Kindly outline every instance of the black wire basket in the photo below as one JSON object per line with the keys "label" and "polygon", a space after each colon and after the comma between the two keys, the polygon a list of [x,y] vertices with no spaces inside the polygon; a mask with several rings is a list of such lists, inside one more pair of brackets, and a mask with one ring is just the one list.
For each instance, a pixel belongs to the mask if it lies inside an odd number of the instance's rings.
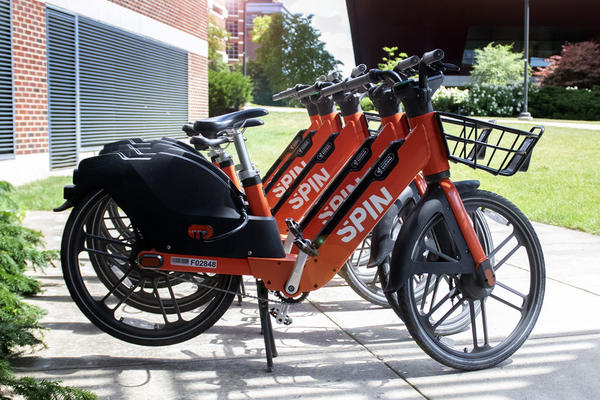
{"label": "black wire basket", "polygon": [[540,126],[534,126],[529,132],[471,118],[449,113],[437,112],[437,117],[444,135],[450,160],[467,165],[473,168],[481,169],[496,175],[510,176],[519,171],[527,171],[533,149],[545,129]]}

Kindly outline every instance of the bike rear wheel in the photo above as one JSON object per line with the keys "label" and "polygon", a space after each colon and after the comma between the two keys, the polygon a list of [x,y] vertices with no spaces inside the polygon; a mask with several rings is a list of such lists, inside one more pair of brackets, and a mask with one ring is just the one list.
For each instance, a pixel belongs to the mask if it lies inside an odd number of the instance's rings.
{"label": "bike rear wheel", "polygon": [[[475,370],[491,367],[510,357],[524,342],[533,328],[542,306],[545,283],[544,259],[539,241],[531,224],[518,208],[502,197],[490,192],[478,190],[463,198],[464,205],[476,228],[482,221],[473,220],[473,216],[483,217],[490,236],[490,248],[484,249],[493,266],[496,276],[496,285],[491,289],[482,289],[472,274],[454,275],[417,275],[409,277],[397,294],[401,314],[409,332],[422,349],[433,358],[450,367],[466,370]],[[438,244],[431,250],[433,233],[443,222],[440,216],[435,216],[420,232],[416,232],[410,243],[414,260],[430,262],[431,251],[451,256],[453,250],[442,248]],[[450,320],[461,321],[465,316],[465,309],[468,310],[468,330],[449,333],[443,332],[444,324]]]}
{"label": "bike rear wheel", "polygon": [[[63,235],[61,258],[64,278],[72,298],[89,320],[106,333],[130,343],[155,346],[173,344],[188,340],[203,332],[219,320],[231,304],[239,286],[240,276],[184,273],[142,270],[138,267],[135,259],[138,252],[145,248],[143,236],[105,191],[99,190],[89,194],[75,206],[67,222]],[[119,214],[116,222],[104,223],[115,219],[117,209]]]}

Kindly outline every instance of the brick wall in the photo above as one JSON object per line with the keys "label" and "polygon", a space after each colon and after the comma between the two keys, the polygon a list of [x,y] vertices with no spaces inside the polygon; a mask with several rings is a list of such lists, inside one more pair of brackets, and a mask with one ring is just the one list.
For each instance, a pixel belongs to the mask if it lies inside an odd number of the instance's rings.
{"label": "brick wall", "polygon": [[47,94],[46,79],[46,42],[45,19],[45,5],[41,2],[29,0],[13,0],[13,66],[14,110],[16,155],[48,152]]}
{"label": "brick wall", "polygon": [[191,34],[206,40],[207,34],[208,9],[207,0],[109,0],[115,3],[125,7]]}
{"label": "brick wall", "polygon": [[189,117],[190,121],[208,117],[208,61],[207,57],[200,56],[192,53],[188,53],[188,85]]}
{"label": "brick wall", "polygon": [[[149,17],[203,39],[207,40],[208,7],[207,0],[109,0],[115,3]],[[188,111],[190,120],[204,118],[208,116],[208,59],[196,54],[188,53]]]}

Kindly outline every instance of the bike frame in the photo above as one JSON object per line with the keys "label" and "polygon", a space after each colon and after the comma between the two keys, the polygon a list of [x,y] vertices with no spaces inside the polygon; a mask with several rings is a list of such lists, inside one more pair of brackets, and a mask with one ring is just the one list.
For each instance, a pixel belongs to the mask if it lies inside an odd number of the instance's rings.
{"label": "bike frame", "polygon": [[[299,255],[289,254],[283,258],[259,258],[249,257],[245,259],[221,257],[204,257],[146,251],[139,253],[140,259],[161,255],[163,262],[159,270],[239,275],[251,275],[263,281],[268,289],[286,292],[285,287],[298,258],[302,256],[307,258],[298,288],[295,293],[312,291],[323,286],[332,279],[355,249],[385,214],[402,192],[420,171],[433,182],[439,183],[442,188],[475,263],[475,268],[479,267],[487,258],[473,228],[457,190],[449,177],[448,154],[439,124],[433,112],[408,119],[412,128],[406,139],[394,140],[387,148],[352,192],[316,236],[314,242],[319,254],[308,258],[304,252]],[[178,257],[191,260],[188,266],[177,265],[172,260]],[[251,209],[254,202],[259,201],[262,194],[257,192],[255,196],[247,196]]]}

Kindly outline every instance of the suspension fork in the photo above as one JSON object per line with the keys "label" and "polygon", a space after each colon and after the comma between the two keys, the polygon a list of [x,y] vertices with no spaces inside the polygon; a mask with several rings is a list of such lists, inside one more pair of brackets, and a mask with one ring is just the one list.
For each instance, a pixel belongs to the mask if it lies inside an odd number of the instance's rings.
{"label": "suspension fork", "polygon": [[423,124],[427,133],[427,141],[429,142],[430,154],[429,160],[423,169],[426,181],[430,182],[438,182],[444,193],[450,205],[450,207],[475,263],[475,273],[481,285],[487,288],[493,287],[495,283],[495,277],[493,269],[478,238],[461,198],[454,184],[449,178],[450,176],[447,147],[440,126],[435,117],[435,113],[431,112],[420,116],[408,119],[411,126],[419,124]]}

